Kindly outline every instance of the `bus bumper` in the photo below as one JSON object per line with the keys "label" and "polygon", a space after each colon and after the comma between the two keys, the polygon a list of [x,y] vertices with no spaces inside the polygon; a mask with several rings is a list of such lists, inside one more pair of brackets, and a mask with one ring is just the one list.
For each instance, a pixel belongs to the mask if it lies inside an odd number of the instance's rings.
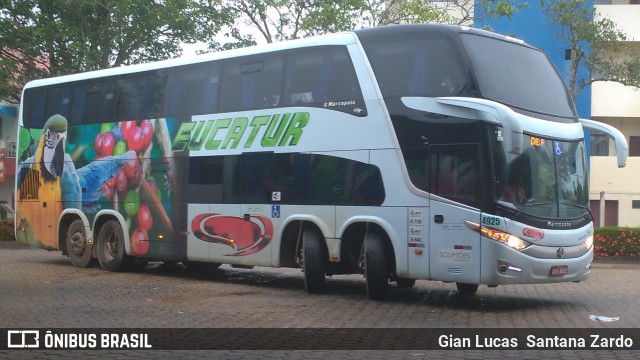
{"label": "bus bumper", "polygon": [[581,256],[573,258],[558,257],[553,259],[544,258],[536,258],[510,248],[492,240],[483,239],[482,246],[481,283],[489,285],[520,284],[533,284],[567,282],[577,282],[586,280],[591,270],[591,265],[593,258],[593,247]]}

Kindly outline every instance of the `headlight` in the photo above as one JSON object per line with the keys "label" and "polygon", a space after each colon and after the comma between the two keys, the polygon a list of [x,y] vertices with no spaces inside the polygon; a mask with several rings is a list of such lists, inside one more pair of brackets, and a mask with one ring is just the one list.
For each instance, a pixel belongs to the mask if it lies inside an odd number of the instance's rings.
{"label": "headlight", "polygon": [[588,236],[584,243],[584,245],[586,249],[590,249],[593,245],[593,235],[589,235],[591,236]]}
{"label": "headlight", "polygon": [[515,250],[519,251],[524,249],[531,245],[531,243],[521,239],[517,236],[494,229],[485,227],[475,223],[465,220],[465,224],[470,228],[478,232],[484,236],[490,238],[510,247]]}

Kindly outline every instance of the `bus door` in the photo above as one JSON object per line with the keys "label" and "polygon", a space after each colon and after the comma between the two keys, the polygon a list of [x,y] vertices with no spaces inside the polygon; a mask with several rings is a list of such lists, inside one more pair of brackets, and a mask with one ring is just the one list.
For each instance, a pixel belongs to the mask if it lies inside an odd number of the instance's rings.
{"label": "bus door", "polygon": [[242,222],[241,213],[241,184],[236,181],[237,175],[236,166],[237,156],[192,156],[188,158],[189,163],[188,174],[189,181],[185,188],[188,200],[189,233],[187,243],[187,259],[193,261],[209,261],[217,263],[230,263],[227,258],[236,253],[236,242],[239,236]]}
{"label": "bus door", "polygon": [[[480,201],[480,182],[479,145],[461,145],[431,146],[430,157],[430,190],[433,195],[438,195],[430,201],[429,231],[430,277],[435,280],[450,281],[465,283],[480,283],[480,234],[466,226],[465,220],[479,224],[480,218],[480,211],[469,207],[479,207]],[[470,206],[460,206],[455,203],[461,203]]]}
{"label": "bus door", "polygon": [[[247,153],[243,154],[236,168],[239,172],[236,178],[240,180],[242,185],[240,191],[242,203],[237,224],[239,235],[235,243],[235,253],[230,257],[233,264],[256,266],[272,266],[272,246],[269,246],[273,237],[273,225],[272,220],[279,217],[279,208],[273,211],[271,203],[279,203],[280,199],[275,181],[273,165],[274,161],[274,152],[259,152],[257,153]],[[276,211],[276,217],[272,214]]]}
{"label": "bus door", "polygon": [[218,204],[214,205],[196,204],[191,204],[189,207],[189,217],[191,224],[191,229],[187,245],[187,259],[193,261],[209,261],[217,263],[229,263],[226,258],[236,252],[234,244],[239,235],[240,229],[239,223],[241,219],[237,216],[240,212],[240,205],[234,205]]}
{"label": "bus door", "polygon": [[258,204],[259,205],[248,204],[242,204],[242,217],[240,225],[240,235],[237,244],[237,253],[234,258],[235,263],[245,265],[268,266],[272,266],[272,250],[273,246],[269,246],[272,242],[274,234],[274,221],[280,220],[280,205]]}
{"label": "bus door", "polygon": [[38,169],[39,164],[35,163],[30,166],[26,166],[21,169],[21,182],[18,189],[19,214],[16,215],[19,230],[16,236],[18,240],[35,247],[40,247],[48,249],[58,249],[57,238],[57,222],[61,212],[60,194],[61,190],[59,181],[45,181]]}

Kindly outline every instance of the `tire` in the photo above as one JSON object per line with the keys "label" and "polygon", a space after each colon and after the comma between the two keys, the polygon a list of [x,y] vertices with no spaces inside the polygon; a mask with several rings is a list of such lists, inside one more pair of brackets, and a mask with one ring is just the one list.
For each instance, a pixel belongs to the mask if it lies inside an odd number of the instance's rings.
{"label": "tire", "polygon": [[474,284],[462,283],[457,282],[456,285],[458,292],[460,295],[469,296],[475,295],[478,289],[478,284]]}
{"label": "tire", "polygon": [[369,299],[380,301],[386,300],[388,295],[389,281],[389,273],[385,253],[385,239],[378,233],[374,231],[368,231],[365,235],[365,272],[367,292]]}
{"label": "tire", "polygon": [[325,248],[324,239],[321,234],[314,230],[306,229],[303,234],[303,266],[305,285],[305,290],[310,294],[324,293],[325,288],[325,280],[327,256]]}
{"label": "tire", "polygon": [[412,288],[415,284],[416,280],[414,279],[401,278],[397,278],[396,280],[396,284],[398,288]]}
{"label": "tire", "polygon": [[129,265],[131,265],[135,259],[129,257],[125,252],[124,234],[122,228],[118,222],[114,220],[108,220],[102,227],[98,235],[97,246],[97,251],[99,263],[105,270],[113,272],[121,271],[127,269]]}
{"label": "tire", "polygon": [[76,218],[70,225],[65,240],[67,253],[74,266],[84,268],[92,265],[92,259],[93,245],[87,243],[87,238],[85,229],[82,220]]}

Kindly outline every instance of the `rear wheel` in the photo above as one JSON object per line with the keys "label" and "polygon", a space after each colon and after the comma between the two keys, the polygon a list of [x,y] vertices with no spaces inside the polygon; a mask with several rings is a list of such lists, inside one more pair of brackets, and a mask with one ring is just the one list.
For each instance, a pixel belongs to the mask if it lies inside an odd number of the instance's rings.
{"label": "rear wheel", "polygon": [[368,298],[374,300],[385,300],[388,295],[389,272],[384,249],[384,238],[378,233],[374,231],[368,231],[365,236],[365,273]]}
{"label": "rear wheel", "polygon": [[125,254],[124,234],[122,228],[118,222],[114,220],[108,220],[102,227],[98,235],[97,248],[98,258],[102,267],[106,270],[114,272],[124,270],[128,265],[132,264],[134,259]]}
{"label": "rear wheel", "polygon": [[327,255],[325,249],[323,237],[316,230],[306,229],[303,234],[303,267],[306,291],[311,294],[324,292]]}
{"label": "rear wheel", "polygon": [[67,253],[74,266],[81,267],[87,267],[92,265],[92,257],[93,245],[87,243],[86,232],[82,220],[76,219],[70,224],[66,237],[66,247]]}
{"label": "rear wheel", "polygon": [[478,286],[478,284],[474,284],[462,283],[457,282],[456,285],[459,294],[462,295],[473,295],[477,292]]}

